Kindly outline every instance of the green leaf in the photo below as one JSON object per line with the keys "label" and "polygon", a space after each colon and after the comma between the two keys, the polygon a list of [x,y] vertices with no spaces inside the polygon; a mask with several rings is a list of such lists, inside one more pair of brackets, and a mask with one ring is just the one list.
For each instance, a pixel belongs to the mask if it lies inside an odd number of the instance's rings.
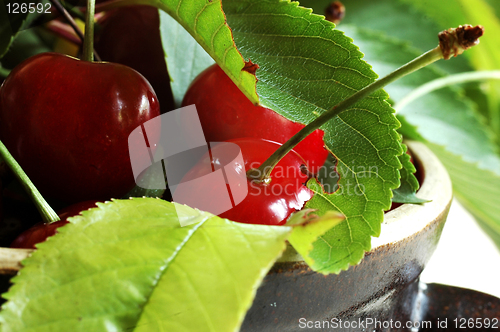
{"label": "green leaf", "polygon": [[[235,223],[188,207],[150,198],[140,198],[105,203],[76,217],[55,236],[40,244],[32,256],[23,262],[24,268],[13,280],[14,286],[3,296],[8,299],[0,312],[0,320],[3,332],[44,331],[149,331],[237,331],[250,305],[258,286],[275,260],[285,248],[285,239],[290,231],[290,227],[276,227]],[[183,228],[179,223],[179,218],[197,222]]]}
{"label": "green leaf", "polygon": [[[221,67],[252,102],[257,103],[258,99],[255,89],[255,83],[256,79],[254,75],[248,72],[243,70],[245,63],[240,53],[234,43],[230,29],[227,24],[220,0],[192,0],[188,1],[176,0],[146,0],[143,4],[154,6],[164,11],[179,23],[197,42]],[[184,89],[184,83],[179,82],[181,88],[176,88],[178,91]],[[169,67],[169,74],[172,69],[168,62],[168,58],[169,52],[167,52],[167,64]],[[177,92],[177,102],[181,97],[179,92]],[[181,31],[177,35],[182,36]]]}
{"label": "green leaf", "polygon": [[[316,215],[314,210],[310,209],[303,209],[290,217],[286,224],[289,226],[294,226],[291,234],[288,240],[294,248],[304,259],[309,266],[313,268],[315,267],[314,260],[310,255],[310,253],[313,249],[313,243],[315,242],[328,231],[344,220],[344,216],[338,212],[332,211],[327,211],[324,215],[320,216]],[[309,181],[316,181],[312,179]]]}
{"label": "green leaf", "polygon": [[[497,193],[492,193],[498,186],[495,180],[500,172],[497,149],[494,144],[495,140],[499,141],[490,128],[498,134],[500,114],[498,94],[498,87],[493,82],[488,89],[489,106],[480,112],[488,117],[486,121],[469,101],[461,97],[461,89],[445,89],[437,91],[411,104],[398,115],[403,126],[400,130],[407,137],[423,141],[428,140],[434,143],[445,146],[439,156],[448,167],[454,183],[455,194],[470,211],[477,217],[480,224],[499,245],[500,239],[498,228],[500,221],[496,209],[500,204]],[[393,0],[361,1],[345,0],[346,18],[341,24],[341,28],[345,28],[345,23],[371,29],[377,29],[385,33],[373,33],[361,38],[355,36],[355,42],[369,55],[368,60],[379,74],[387,73],[399,66],[401,60],[405,61],[410,59],[419,52],[413,52],[402,59],[391,60],[391,57],[403,56],[409,44],[423,51],[435,45],[429,38],[441,30],[464,23],[485,25],[485,34],[481,39],[480,45],[468,51],[462,56],[446,61],[437,62],[438,66],[450,72],[469,71],[471,66],[463,63],[470,57],[476,67],[482,69],[500,69],[498,46],[498,18],[493,16],[492,12],[483,1],[415,1],[405,0],[403,4]],[[431,75],[426,79],[416,80],[430,68],[426,68],[409,77],[394,83],[386,88],[395,100],[401,99],[409,91],[420,85],[443,75],[436,71],[437,76]],[[477,178],[478,186],[472,181],[464,183],[466,168],[479,172],[485,178]],[[468,95],[477,96],[478,89],[474,88],[467,90]],[[468,189],[468,187],[485,189],[483,193]],[[456,169],[457,165],[465,166],[462,172]],[[497,172],[495,174],[484,170],[477,171],[484,168]],[[380,17],[390,17],[386,21]],[[480,100],[481,107],[486,105]]]}
{"label": "green leaf", "polygon": [[160,10],[160,31],[164,50],[166,54],[166,61],[171,82],[171,86],[175,104],[176,107],[180,107],[184,96],[190,84],[199,73],[215,62],[210,56],[183,27],[169,15]]}
{"label": "green leaf", "polygon": [[10,47],[8,51],[2,59],[1,63],[4,68],[12,69],[20,63],[30,57],[43,52],[48,52],[53,51],[45,43],[40,37],[35,29],[22,30],[24,31],[19,32]]}
{"label": "green leaf", "polygon": [[[272,109],[290,120],[302,123],[308,123],[341,101],[375,80],[377,76],[362,59],[363,55],[347,36],[334,29],[334,25],[294,2],[273,0],[256,0],[250,1],[224,0],[223,4],[229,25],[232,29],[235,42],[242,55],[260,66],[256,73],[258,79],[257,88],[261,104]],[[320,216],[332,209],[344,214],[352,232],[337,233],[338,226],[324,235],[321,241],[315,241],[311,256],[317,264],[324,264],[320,272],[337,272],[359,262],[370,247],[370,238],[379,234],[384,210],[389,208],[393,189],[399,186],[399,169],[401,165],[396,157],[402,153],[398,134],[395,130],[399,125],[386,101],[387,95],[382,90],[358,103],[322,127],[325,133],[324,139],[327,147],[337,159],[340,172],[339,188],[335,194],[323,195],[320,189],[316,190],[330,202],[326,208],[314,197],[308,204],[306,208],[317,209]],[[340,235],[343,246],[343,250],[336,251]]]}
{"label": "green leaf", "polygon": [[403,135],[406,139],[409,139],[421,142],[425,142],[426,141],[418,132],[418,128],[415,126],[409,123],[403,115],[399,114],[396,115],[398,119],[401,124],[401,126],[398,130],[399,133]]}
{"label": "green leaf", "polygon": [[496,0],[486,0],[486,1],[494,10],[497,17],[500,17],[500,2]]}
{"label": "green leaf", "polygon": [[[22,29],[26,28],[27,23],[31,22],[34,18],[38,16],[38,13],[29,14],[29,11],[22,14],[21,5],[29,6],[30,1],[20,0],[15,1],[9,0],[0,0],[0,59],[6,54],[15,37]],[[19,5],[19,7],[15,7],[14,4]],[[18,9],[16,14],[14,9]],[[32,0],[31,3],[35,3]]]}
{"label": "green leaf", "polygon": [[[21,14],[17,15],[18,19],[12,14],[8,13],[6,5],[8,4],[12,5],[11,1],[7,2],[2,0],[2,3],[0,3],[0,59],[4,56],[13,40],[15,35],[17,34],[22,25],[22,21],[27,17],[27,14]],[[10,23],[12,19],[12,24]]]}
{"label": "green leaf", "polygon": [[[308,255],[303,257],[313,270],[324,274],[331,273],[338,273],[342,269],[346,267],[353,258],[360,260],[363,256],[364,250],[369,250],[371,244],[370,236],[365,236],[372,231],[370,224],[360,222],[363,217],[352,216],[357,207],[356,205],[358,201],[352,187],[340,187],[339,190],[345,190],[347,194],[347,198],[353,198],[353,203],[342,206],[337,206],[335,202],[335,195],[324,194],[321,186],[315,181],[309,181],[308,186],[314,193],[313,197],[306,205],[306,209],[314,207],[317,215],[326,215],[332,211],[345,211],[346,219],[335,227],[319,237],[318,241],[314,242],[312,250],[307,249]],[[361,257],[352,256],[359,254]]]}
{"label": "green leaf", "polygon": [[399,159],[403,166],[400,171],[401,175],[401,186],[393,191],[394,195],[392,201],[398,203],[402,203],[419,204],[429,202],[429,200],[424,199],[416,197],[416,193],[419,188],[419,183],[417,179],[414,174],[416,172],[416,168],[411,161],[411,157],[407,153],[407,147],[404,143],[403,145],[405,153],[402,154]]}
{"label": "green leaf", "polygon": [[447,169],[453,184],[454,195],[477,219],[482,227],[495,242],[500,250],[500,175],[484,169],[479,168],[477,164],[468,162],[461,157],[451,153],[444,148],[435,144],[429,143],[427,145],[438,157]]}

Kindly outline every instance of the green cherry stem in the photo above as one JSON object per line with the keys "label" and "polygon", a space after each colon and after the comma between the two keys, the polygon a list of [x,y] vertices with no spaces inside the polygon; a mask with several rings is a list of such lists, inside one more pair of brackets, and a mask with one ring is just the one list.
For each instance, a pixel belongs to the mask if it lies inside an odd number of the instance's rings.
{"label": "green cherry stem", "polygon": [[[71,27],[80,40],[83,42],[85,38],[83,33],[77,25],[75,21],[68,11],[59,1],[60,0],[50,0],[50,1],[56,8],[65,18],[68,23]],[[93,51],[96,61],[101,61],[101,59],[95,50],[94,48]]]}
{"label": "green cherry stem", "polygon": [[248,178],[255,181],[265,183],[269,182],[271,172],[278,162],[306,137],[324,124],[362,99],[389,84],[411,73],[440,59],[449,59],[451,55],[457,56],[467,49],[479,43],[478,38],[483,34],[483,28],[479,26],[474,27],[467,25],[444,31],[439,34],[439,46],[423,54],[384,77],[370,84],[352,95],[321,115],[306,126],[275,151],[265,162],[255,169],[250,169],[247,173]]}
{"label": "green cherry stem", "polygon": [[51,223],[60,220],[59,216],[57,214],[50,206],[45,200],[29,178],[17,162],[10,153],[4,144],[0,140],[0,154],[6,163],[13,172],[35,204],[38,210],[42,216],[42,218],[45,223]]}
{"label": "green cherry stem", "polygon": [[87,0],[87,7],[85,25],[85,36],[83,46],[83,53],[82,60],[92,62],[94,58],[93,57],[94,30],[94,24],[95,4],[95,0]]}

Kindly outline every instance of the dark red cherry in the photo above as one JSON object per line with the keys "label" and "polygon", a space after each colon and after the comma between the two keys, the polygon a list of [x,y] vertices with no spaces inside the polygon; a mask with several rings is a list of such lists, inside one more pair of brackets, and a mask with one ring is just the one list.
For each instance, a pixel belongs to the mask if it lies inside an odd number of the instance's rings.
{"label": "dark red cherry", "polygon": [[158,9],[151,6],[139,5],[121,7],[110,11],[99,21],[100,29],[96,39],[95,49],[104,61],[119,63],[130,67],[141,73],[151,84],[160,102],[162,113],[174,109],[173,97],[170,87],[170,80],[167,69],[159,28],[160,24]]}
{"label": "dark red cherry", "polygon": [[[291,121],[269,109],[253,105],[218,65],[213,65],[201,73],[192,83],[183,100],[183,106],[195,104],[198,112],[203,130],[207,141],[225,141],[236,138],[249,137],[266,139],[283,144],[305,126]],[[320,130],[316,130],[296,146],[294,150],[306,160],[309,170],[316,172],[324,163],[328,155],[327,151],[324,147],[323,137],[324,133]]]}
{"label": "dark red cherry", "polygon": [[[241,149],[243,165],[238,162],[230,163],[233,156],[225,157],[225,144],[219,144],[212,148],[209,154],[204,156],[200,162],[185,175],[180,185],[173,194],[174,201],[187,204],[193,207],[210,207],[217,204],[223,197],[220,193],[219,188],[211,187],[206,176],[217,170],[228,166],[232,169],[225,169],[225,177],[232,195],[232,201],[236,201],[235,190],[241,189],[241,185],[248,185],[248,192],[246,196],[240,203],[220,214],[220,217],[244,223],[274,225],[283,225],[292,212],[302,209],[304,205],[313,195],[312,191],[305,186],[309,178],[304,168],[305,161],[293,150],[284,157],[273,170],[270,176],[270,182],[266,184],[248,180],[245,173],[250,169],[259,167],[281,144],[266,140],[251,138],[243,138],[226,141],[230,143],[234,143]],[[182,182],[193,181],[192,187],[182,187]],[[243,182],[238,183],[237,174],[243,175]],[[194,187],[197,191],[189,189]]]}
{"label": "dark red cherry", "polygon": [[86,201],[72,205],[59,211],[58,214],[61,220],[48,224],[41,222],[34,225],[34,226],[20,234],[11,244],[11,248],[15,248],[36,249],[35,244],[43,242],[49,237],[54,235],[57,231],[58,228],[68,223],[68,218],[78,215],[81,212],[96,207],[97,201]]}
{"label": "dark red cherry", "polygon": [[[135,186],[129,155],[128,137],[132,130],[160,114],[158,101],[151,86],[144,77],[134,70],[122,65],[110,63],[93,63],[54,53],[43,53],[30,58],[15,68],[9,75],[0,89],[0,137],[11,153],[44,196],[57,198],[71,203],[93,199],[103,200],[121,197]],[[143,158],[150,158],[145,150]]]}

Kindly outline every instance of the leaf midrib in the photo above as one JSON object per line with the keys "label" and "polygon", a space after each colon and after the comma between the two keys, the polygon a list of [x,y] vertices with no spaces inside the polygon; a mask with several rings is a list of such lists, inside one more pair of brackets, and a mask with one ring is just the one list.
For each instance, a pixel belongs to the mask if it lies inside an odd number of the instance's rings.
{"label": "leaf midrib", "polygon": [[167,259],[165,263],[160,269],[160,273],[157,279],[153,281],[150,293],[146,297],[147,299],[141,307],[141,312],[138,317],[137,322],[141,320],[146,307],[149,303],[152,296],[158,284],[168,269],[168,268],[178,256],[180,252],[185,246],[189,239],[191,239],[201,226],[205,224],[205,223],[212,218],[208,218],[203,220],[197,224],[179,245],[169,258]]}

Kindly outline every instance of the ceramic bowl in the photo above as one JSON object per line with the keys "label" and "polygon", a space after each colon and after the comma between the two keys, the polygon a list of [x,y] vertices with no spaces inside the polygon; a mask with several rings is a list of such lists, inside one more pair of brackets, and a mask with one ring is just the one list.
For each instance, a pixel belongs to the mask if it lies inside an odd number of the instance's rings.
{"label": "ceramic bowl", "polygon": [[[367,253],[359,265],[350,268],[336,275],[322,275],[311,270],[296,251],[290,245],[268,274],[259,288],[252,306],[245,318],[241,331],[303,331],[318,323],[323,324],[322,328],[311,328],[317,331],[363,331],[364,326],[356,328],[341,326],[333,327],[334,322],[358,322],[376,318],[380,323],[392,319],[404,322],[419,318],[414,316],[414,309],[419,293],[419,276],[437,246],[452,200],[452,187],[450,179],[444,167],[434,154],[422,143],[408,142],[409,147],[423,176],[422,184],[417,196],[432,201],[421,205],[405,204],[385,214],[380,237],[372,239],[372,250]],[[372,326],[365,331],[379,330]],[[381,331],[391,330],[382,327]]]}

